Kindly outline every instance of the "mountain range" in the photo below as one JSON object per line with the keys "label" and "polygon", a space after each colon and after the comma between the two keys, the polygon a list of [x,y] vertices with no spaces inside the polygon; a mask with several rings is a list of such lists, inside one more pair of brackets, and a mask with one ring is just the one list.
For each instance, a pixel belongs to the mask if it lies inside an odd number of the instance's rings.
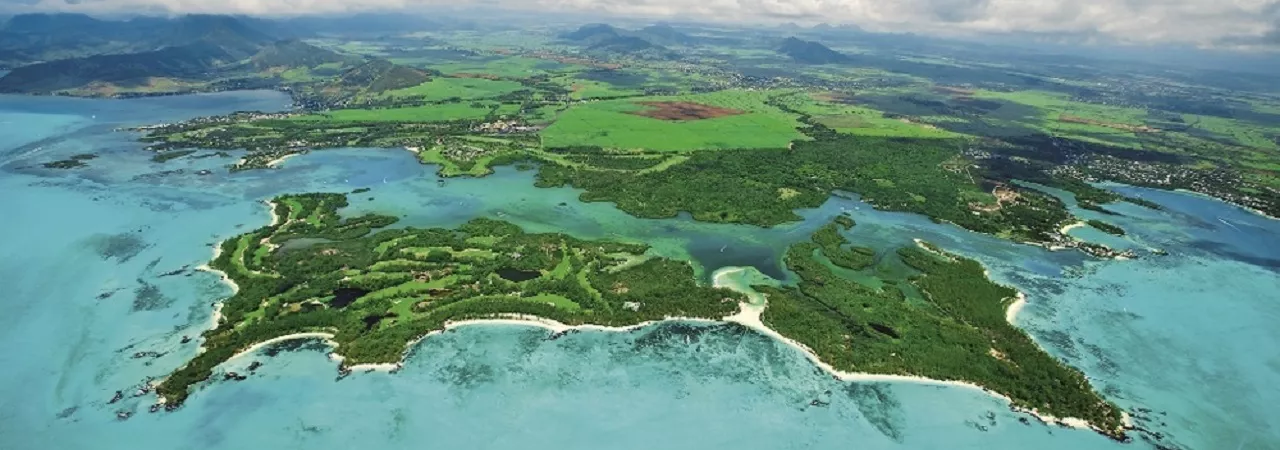
{"label": "mountain range", "polygon": [[[279,26],[278,22],[259,19],[212,15],[191,15],[172,18],[138,18],[122,21],[108,21],[77,14],[33,14],[14,17],[0,25],[0,58],[14,68],[0,80],[0,93],[72,93],[80,95],[114,95],[123,91],[178,92],[196,90],[215,81],[224,83],[238,79],[250,80],[237,85],[266,86],[285,83],[282,78],[270,83],[271,78],[293,69],[313,69],[323,65],[331,73],[381,86],[407,87],[426,81],[428,76],[425,72],[382,61],[375,63],[361,57],[340,54],[308,44],[293,37],[315,29],[315,23],[300,21],[288,22],[292,26]],[[346,92],[350,89],[331,89],[330,92]]]}
{"label": "mountain range", "polygon": [[681,32],[667,25],[654,25],[638,30],[625,30],[605,24],[589,24],[581,27],[574,31],[561,34],[560,38],[583,46],[589,51],[619,53],[637,56],[664,59],[675,57],[675,53],[665,46],[670,45],[696,45],[698,38]]}

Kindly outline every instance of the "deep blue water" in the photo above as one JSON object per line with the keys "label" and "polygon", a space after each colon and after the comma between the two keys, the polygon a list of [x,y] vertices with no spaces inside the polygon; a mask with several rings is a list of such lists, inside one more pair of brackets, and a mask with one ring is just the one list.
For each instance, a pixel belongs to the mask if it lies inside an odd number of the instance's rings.
{"label": "deep blue water", "polygon": [[[985,262],[995,277],[1028,293],[1030,304],[1016,320],[1052,353],[1085,371],[1108,398],[1128,409],[1146,408],[1138,423],[1165,435],[1165,444],[1197,449],[1280,449],[1274,417],[1280,417],[1280,264],[1280,223],[1216,201],[1183,194],[1116,186],[1167,206],[1163,212],[1118,204],[1125,218],[1105,218],[1131,232],[1121,240],[1086,228],[1074,231],[1082,238],[1170,253],[1131,261],[1095,261],[1077,252],[1050,252],[938,225],[918,216],[874,211],[856,200],[833,199],[821,208],[802,212],[807,221],[772,229],[633,218],[606,204],[582,204],[573,189],[533,189],[531,173],[505,169],[488,178],[437,183],[432,171],[401,150],[355,149],[316,152],[290,160],[277,170],[227,173],[228,160],[206,152],[158,165],[131,134],[114,128],[241,110],[283,108],[289,99],[270,91],[115,101],[0,96],[0,309],[0,449],[447,448],[664,448],[1075,449],[1150,448],[1147,444],[1120,445],[1089,432],[1023,423],[1001,401],[970,390],[897,383],[841,383],[823,374],[796,352],[757,335],[723,327],[666,324],[628,333],[580,332],[550,342],[542,330],[511,326],[473,326],[425,339],[398,373],[358,373],[339,381],[327,349],[316,343],[271,348],[227,363],[225,369],[242,371],[254,360],[265,365],[246,381],[209,383],[178,412],[147,414],[153,395],[131,396],[145,377],[161,377],[195,354],[196,343],[180,344],[183,336],[197,337],[210,323],[210,305],[230,293],[213,275],[188,270],[208,260],[214,243],[267,222],[264,200],[282,192],[373,190],[353,197],[350,212],[372,211],[400,215],[408,226],[450,226],[478,216],[505,218],[533,230],[565,230],[582,237],[650,242],[661,255],[695,259],[706,274],[721,266],[753,266],[776,277],[786,276],[777,263],[780,251],[842,211],[851,211],[859,224],[850,235],[860,243],[884,249],[922,238]],[[81,153],[99,153],[86,169],[52,170],[39,164]],[[125,390],[125,400],[108,405],[115,390]],[[162,353],[161,357],[132,358],[137,351]],[[116,420],[119,411],[137,412],[129,421]]]}

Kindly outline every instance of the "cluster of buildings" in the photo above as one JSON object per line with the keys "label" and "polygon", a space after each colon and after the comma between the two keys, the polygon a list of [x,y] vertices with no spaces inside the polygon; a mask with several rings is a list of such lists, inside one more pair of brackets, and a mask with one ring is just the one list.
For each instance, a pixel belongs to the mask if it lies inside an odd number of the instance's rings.
{"label": "cluster of buildings", "polygon": [[470,129],[471,132],[487,134],[505,134],[518,133],[535,132],[539,130],[539,127],[526,125],[516,120],[495,120],[497,121],[483,123],[474,125]]}

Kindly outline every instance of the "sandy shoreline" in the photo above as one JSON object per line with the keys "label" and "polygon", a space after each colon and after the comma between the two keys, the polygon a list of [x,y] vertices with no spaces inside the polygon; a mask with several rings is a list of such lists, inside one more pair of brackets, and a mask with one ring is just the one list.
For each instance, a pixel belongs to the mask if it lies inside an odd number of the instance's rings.
{"label": "sandy shoreline", "polygon": [[1027,304],[1026,295],[1019,291],[1015,301],[1009,306],[1006,312],[1006,320],[1009,324],[1013,325],[1017,315]]}
{"label": "sandy shoreline", "polygon": [[1070,231],[1074,229],[1083,227],[1087,225],[1087,223],[1083,221],[1079,221],[1072,224],[1067,225],[1063,227],[1058,232],[1066,237]]}
{"label": "sandy shoreline", "polygon": [[[222,252],[222,245],[224,241],[219,241],[213,247],[213,253],[209,263],[202,264],[195,269],[215,274],[219,276],[221,282],[231,288],[233,296],[239,292],[239,285],[224,272],[211,267],[209,264],[218,259]],[[221,312],[223,308],[226,299],[223,299],[213,304],[213,311],[211,315],[211,324],[208,330],[216,330],[220,325],[223,316]],[[269,212],[271,216],[271,225],[274,226],[281,220],[275,211],[275,204],[272,200],[264,202],[269,206]]]}
{"label": "sandy shoreline", "polygon": [[[682,321],[700,323],[734,323],[742,325],[800,351],[811,362],[838,380],[852,382],[903,382],[939,386],[947,386],[978,390],[1009,403],[1013,409],[1030,414],[1046,424],[1055,424],[1082,429],[1092,429],[1086,420],[1074,418],[1059,418],[1012,406],[1012,399],[972,383],[952,380],[939,380],[916,376],[844,372],[821,360],[810,348],[799,342],[784,336],[765,325],[761,317],[767,305],[742,302],[738,313],[717,320],[685,317],[671,317],[624,327],[611,327],[595,325],[569,325],[541,317],[513,314],[490,318],[447,322],[441,330],[433,331],[405,344],[401,360],[395,363],[354,365],[345,369],[352,371],[396,371],[403,367],[403,361],[413,347],[423,340],[435,335],[459,328],[478,325],[505,325],[543,328],[554,333],[573,331],[625,332],[669,321]],[[286,335],[257,343],[233,355],[228,361],[236,359],[272,344],[297,339],[322,339],[334,348],[328,356],[341,365],[345,358],[339,354],[339,344],[333,341],[333,333],[309,332]],[[753,297],[756,293],[737,287],[722,278],[747,269],[739,267],[726,267],[713,272],[712,287],[729,289]],[[1026,302],[1026,296],[1019,291],[1017,299],[1006,311],[1006,318],[1011,324]],[[212,268],[205,264],[199,269],[217,273],[237,292],[239,287],[222,272]],[[272,225],[277,225],[280,219],[276,213],[274,203],[266,202],[271,209]],[[213,330],[217,328],[220,317],[221,302],[215,306]],[[221,249],[219,244],[214,250],[214,260],[220,255]],[[917,242],[922,248],[924,243]]]}
{"label": "sandy shoreline", "polygon": [[263,202],[269,207],[269,212],[271,219],[269,226],[275,226],[281,223],[281,219],[276,211],[277,207],[276,203],[272,200],[268,200]]}
{"label": "sandy shoreline", "polygon": [[[213,268],[207,263],[196,266],[196,270],[208,272],[218,275],[220,278],[221,282],[225,284],[232,289],[233,295],[239,291],[239,286],[223,271]],[[221,247],[222,241],[214,245],[213,255],[210,261],[217,260],[221,254]],[[220,311],[222,302],[220,300],[215,307],[215,314],[220,314]]]}
{"label": "sandy shoreline", "polygon": [[266,163],[266,167],[273,168],[277,167],[280,164],[293,157],[300,155],[300,153],[291,153],[282,156],[278,158],[272,160]]}
{"label": "sandy shoreline", "polygon": [[[862,373],[841,371],[823,361],[810,349],[802,343],[786,337],[766,326],[760,318],[766,305],[753,305],[742,303],[740,313],[724,318],[724,322],[738,323],[779,341],[802,352],[814,364],[841,381],[856,382],[902,382],[928,385],[957,387],[977,390],[1009,403],[1013,409],[1029,414],[1046,424],[1056,424],[1078,429],[1093,429],[1087,421],[1077,418],[1058,418],[1022,408],[1015,407],[1011,398],[972,383],[952,380],[940,380],[916,376]],[[726,268],[716,272],[713,276],[713,287],[721,287],[741,292],[730,284],[721,282],[719,277],[744,270],[741,268]],[[1026,303],[1025,294],[1019,291],[1017,300],[1009,308],[1005,316],[1012,324],[1012,319]]]}

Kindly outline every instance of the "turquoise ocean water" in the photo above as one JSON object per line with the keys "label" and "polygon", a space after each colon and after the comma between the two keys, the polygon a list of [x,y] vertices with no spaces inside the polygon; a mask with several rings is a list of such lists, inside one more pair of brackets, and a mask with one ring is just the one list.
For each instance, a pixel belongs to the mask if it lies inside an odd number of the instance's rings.
{"label": "turquoise ocean water", "polygon": [[[1115,186],[1165,205],[1166,212],[1116,204],[1125,217],[1104,219],[1126,228],[1131,236],[1116,239],[1085,227],[1072,232],[1083,238],[1138,249],[1142,257],[1132,261],[1096,261],[1076,252],[1050,252],[938,225],[918,216],[874,211],[856,199],[834,198],[821,208],[801,212],[807,221],[772,229],[633,218],[606,204],[581,204],[572,189],[533,189],[531,173],[505,168],[487,179],[436,181],[432,167],[420,166],[407,151],[363,149],[323,151],[291,159],[278,170],[227,173],[228,160],[206,152],[161,164],[152,162],[132,134],[115,128],[235,111],[281,109],[289,99],[269,91],[115,101],[0,96],[0,331],[0,449],[449,448],[506,449],[624,448],[855,449],[1077,449],[1155,448],[1147,443],[1119,444],[1087,431],[1024,423],[1000,401],[972,390],[897,383],[842,383],[820,372],[799,353],[739,327],[671,323],[623,333],[579,332],[551,341],[543,330],[514,326],[470,326],[425,339],[398,373],[357,373],[340,380],[323,344],[304,341],[275,346],[226,364],[231,371],[259,361],[265,365],[245,382],[210,382],[176,413],[147,413],[154,396],[133,394],[148,377],[161,377],[193,355],[197,343],[180,343],[209,327],[210,304],[230,293],[213,275],[189,269],[207,261],[216,242],[268,222],[264,200],[283,192],[372,190],[354,197],[350,210],[399,214],[407,226],[450,226],[477,216],[504,218],[534,230],[565,230],[581,237],[648,241],[660,254],[697,260],[705,277],[721,266],[754,266],[777,279],[788,277],[777,265],[782,250],[844,210],[858,221],[852,239],[884,249],[922,238],[985,262],[995,278],[1027,292],[1030,302],[1016,321],[1051,352],[1085,371],[1108,398],[1128,409],[1170,449],[1280,449],[1280,327],[1280,223],[1216,201],[1179,193]],[[39,164],[82,153],[99,154],[85,169],[47,170]],[[108,404],[117,389],[126,397]]]}

